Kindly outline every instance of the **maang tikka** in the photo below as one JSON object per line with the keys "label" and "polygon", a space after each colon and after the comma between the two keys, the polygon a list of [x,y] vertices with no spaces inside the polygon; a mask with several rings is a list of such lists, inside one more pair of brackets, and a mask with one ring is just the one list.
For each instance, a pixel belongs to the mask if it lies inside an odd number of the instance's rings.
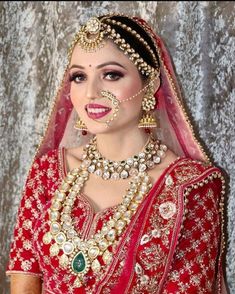
{"label": "maang tikka", "polygon": [[[105,45],[107,39],[111,39],[124,53],[137,67],[140,72],[146,76],[149,76],[159,70],[158,62],[154,53],[146,41],[133,29],[122,23],[110,18],[113,16],[109,15],[103,17],[99,19],[95,17],[90,18],[85,25],[81,26],[80,30],[75,36],[69,49],[68,56],[70,61],[72,55],[73,49],[77,43],[85,52],[95,52],[100,49]],[[155,63],[156,67],[151,66],[145,61],[141,57],[130,45],[125,39],[121,37],[119,33],[117,33],[113,26],[119,27],[123,30],[127,31],[137,39],[147,49]]]}

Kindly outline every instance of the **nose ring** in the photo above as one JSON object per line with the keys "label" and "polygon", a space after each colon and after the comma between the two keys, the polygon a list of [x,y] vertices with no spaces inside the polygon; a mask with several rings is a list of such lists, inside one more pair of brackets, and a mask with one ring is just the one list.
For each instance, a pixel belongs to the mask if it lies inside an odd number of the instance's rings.
{"label": "nose ring", "polygon": [[119,110],[120,106],[119,107],[120,102],[113,93],[110,92],[105,90],[102,90],[101,92],[101,96],[105,98],[109,99],[114,107],[114,110],[113,115],[109,120],[105,122],[107,124],[107,128],[111,122],[117,117],[117,114]]}

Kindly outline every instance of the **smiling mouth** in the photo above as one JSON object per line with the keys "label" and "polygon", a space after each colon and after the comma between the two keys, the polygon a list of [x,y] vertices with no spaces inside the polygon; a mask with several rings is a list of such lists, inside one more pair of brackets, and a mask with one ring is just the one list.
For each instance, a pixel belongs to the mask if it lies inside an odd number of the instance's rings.
{"label": "smiling mouth", "polygon": [[94,119],[98,119],[103,117],[107,115],[112,109],[112,108],[105,106],[97,104],[87,104],[85,107],[85,109],[89,118]]}

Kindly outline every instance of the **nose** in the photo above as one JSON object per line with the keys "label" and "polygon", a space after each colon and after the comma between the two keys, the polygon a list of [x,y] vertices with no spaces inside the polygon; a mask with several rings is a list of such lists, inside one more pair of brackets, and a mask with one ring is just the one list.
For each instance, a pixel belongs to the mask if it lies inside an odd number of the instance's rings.
{"label": "nose", "polygon": [[100,94],[100,89],[101,91],[99,81],[95,78],[91,78],[87,81],[86,94],[86,98],[89,100],[93,100],[97,98],[99,98]]}

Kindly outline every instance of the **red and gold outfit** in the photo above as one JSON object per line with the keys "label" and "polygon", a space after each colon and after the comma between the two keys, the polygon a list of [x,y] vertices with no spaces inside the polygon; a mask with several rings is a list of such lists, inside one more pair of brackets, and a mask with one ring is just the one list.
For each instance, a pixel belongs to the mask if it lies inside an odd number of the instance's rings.
{"label": "red and gold outfit", "polygon": [[[85,285],[79,288],[75,288],[74,283],[75,276],[59,265],[58,256],[50,256],[50,244],[45,244],[42,240],[44,235],[49,229],[48,210],[51,204],[51,200],[66,174],[64,160],[64,147],[69,148],[75,145],[71,139],[77,138],[72,121],[74,110],[70,100],[70,86],[67,67],[59,92],[55,98],[45,134],[39,148],[27,179],[24,193],[19,210],[9,261],[7,274],[22,273],[41,277],[43,284],[43,293],[65,294],[74,293],[110,293],[114,294],[129,293],[137,294],[158,293],[163,294],[190,293],[222,293],[221,286],[223,278],[222,271],[222,251],[223,247],[222,220],[222,205],[224,190],[224,180],[219,169],[207,163],[208,158],[195,137],[190,123],[182,104],[180,93],[169,56],[162,41],[142,19],[133,18],[137,23],[144,28],[153,39],[159,55],[160,65],[161,86],[157,94],[158,100],[158,113],[162,128],[162,132],[160,140],[164,143],[179,156],[162,174],[158,180],[152,179],[153,186],[131,219],[115,248],[111,263],[103,268],[98,274],[91,271],[86,275]],[[79,194],[74,204],[72,215],[76,229],[83,239],[88,239],[98,231],[114,213],[116,207],[110,207],[98,213],[94,212],[91,204],[85,195]]]}
{"label": "red and gold outfit", "polygon": [[[8,273],[14,273],[18,272],[40,276],[43,280],[44,293],[167,293],[216,293],[221,281],[220,239],[221,233],[219,212],[220,208],[220,200],[223,184],[220,171],[216,168],[206,165],[199,161],[185,158],[179,158],[170,165],[163,173],[137,210],[115,250],[115,255],[110,265],[99,276],[89,275],[86,286],[82,288],[73,288],[73,279],[68,270],[63,269],[59,266],[57,257],[50,257],[49,246],[42,243],[43,234],[48,230],[48,210],[52,196],[64,177],[63,150],[59,149],[50,152],[35,161],[32,167],[21,204],[12,246]],[[108,208],[96,214],[85,195],[79,195],[72,214],[78,230],[84,238],[88,238],[100,229],[114,212],[114,207]]]}

